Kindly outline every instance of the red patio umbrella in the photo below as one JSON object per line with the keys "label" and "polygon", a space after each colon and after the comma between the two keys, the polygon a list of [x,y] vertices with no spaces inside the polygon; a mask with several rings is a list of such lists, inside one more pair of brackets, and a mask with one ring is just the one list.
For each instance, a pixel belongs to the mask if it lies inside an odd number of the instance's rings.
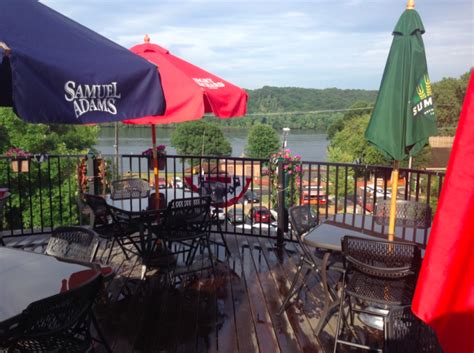
{"label": "red patio umbrella", "polygon": [[248,96],[244,90],[172,54],[166,49],[150,43],[150,38],[146,35],[144,44],[134,46],[130,50],[157,65],[161,76],[162,85],[166,103],[166,110],[163,116],[148,116],[131,120],[124,120],[125,124],[151,124],[152,132],[155,185],[158,186],[158,170],[156,148],[156,135],[155,124],[163,124],[176,123],[200,119],[207,113],[212,113],[216,116],[223,119],[245,115]]}

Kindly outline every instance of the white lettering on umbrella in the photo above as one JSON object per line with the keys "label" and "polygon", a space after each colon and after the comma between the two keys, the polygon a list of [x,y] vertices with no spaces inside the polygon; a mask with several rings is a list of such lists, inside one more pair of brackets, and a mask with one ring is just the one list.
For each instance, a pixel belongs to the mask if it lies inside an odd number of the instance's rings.
{"label": "white lettering on umbrella", "polygon": [[118,93],[117,82],[112,82],[108,84],[77,84],[73,81],[67,81],[64,86],[65,95],[64,95],[66,102],[72,102],[76,117],[77,118],[86,113],[92,111],[100,111],[109,113],[113,115],[117,115],[117,110],[116,106],[117,100],[121,98],[121,94]]}
{"label": "white lettering on umbrella", "polygon": [[223,82],[214,82],[213,79],[209,78],[193,78],[193,79],[199,86],[208,88],[213,89],[218,89],[226,86],[225,85]]}

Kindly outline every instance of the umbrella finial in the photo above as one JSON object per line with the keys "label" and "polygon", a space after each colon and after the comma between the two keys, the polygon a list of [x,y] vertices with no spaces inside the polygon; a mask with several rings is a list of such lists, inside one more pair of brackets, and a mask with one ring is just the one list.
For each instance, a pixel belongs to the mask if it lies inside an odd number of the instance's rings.
{"label": "umbrella finial", "polygon": [[146,34],[144,38],[144,42],[148,44],[149,42],[150,44],[150,38],[148,34]]}
{"label": "umbrella finial", "polygon": [[413,0],[408,0],[407,4],[406,9],[414,9],[415,7],[415,1]]}

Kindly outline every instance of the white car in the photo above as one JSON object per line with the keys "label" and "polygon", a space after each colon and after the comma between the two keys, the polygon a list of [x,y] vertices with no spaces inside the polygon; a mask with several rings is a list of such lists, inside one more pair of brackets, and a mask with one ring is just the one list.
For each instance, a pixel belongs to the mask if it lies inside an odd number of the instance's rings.
{"label": "white car", "polygon": [[181,178],[179,177],[175,177],[173,183],[175,188],[182,189],[184,186],[184,184]]}
{"label": "white car", "polygon": [[[377,186],[376,189],[376,197],[383,197],[386,195],[387,199],[390,198],[391,198],[391,193],[388,188],[387,191],[385,195],[384,189],[383,187]],[[368,184],[366,187],[367,192],[369,195],[373,195],[374,193],[374,185]],[[359,189],[361,190],[361,194],[362,193],[364,192],[364,188],[362,185]]]}

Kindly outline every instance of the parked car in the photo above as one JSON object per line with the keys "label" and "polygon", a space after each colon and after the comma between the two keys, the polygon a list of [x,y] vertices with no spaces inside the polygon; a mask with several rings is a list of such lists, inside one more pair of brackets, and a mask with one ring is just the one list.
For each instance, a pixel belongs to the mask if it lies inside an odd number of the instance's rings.
{"label": "parked car", "polygon": [[[391,193],[389,189],[388,188],[385,195],[384,187],[376,186],[375,190],[376,196],[377,198],[386,196],[387,198],[391,198]],[[372,184],[367,184],[366,187],[366,194],[372,197],[373,197],[374,191],[374,185]],[[361,186],[359,188],[359,194],[362,195],[364,194],[364,188],[365,187]]]}
{"label": "parked car", "polygon": [[245,216],[244,212],[242,208],[235,208],[231,207],[227,209],[227,218],[230,223],[235,225],[237,224],[241,224],[245,222]]}
{"label": "parked car", "polygon": [[251,190],[247,190],[244,195],[241,201],[241,203],[247,204],[248,203],[259,203],[260,201],[259,197],[258,196],[255,192]]}
{"label": "parked car", "polygon": [[318,195],[317,191],[314,190],[310,191],[303,190],[303,192],[301,196],[301,203],[304,205],[326,205],[328,201],[327,195],[322,193]]}
{"label": "parked car", "polygon": [[[374,211],[374,203],[373,196],[368,196],[365,201],[365,210],[371,213]],[[362,196],[359,196],[357,200],[357,204],[362,208],[364,208],[364,200]],[[375,201],[375,205],[376,204],[381,200],[384,200],[384,197],[377,197]]]}
{"label": "parked car", "polygon": [[184,186],[184,184],[181,178],[179,177],[175,177],[172,183],[174,184],[172,185],[176,188],[182,189]]}
{"label": "parked car", "polygon": [[270,212],[267,207],[261,206],[256,206],[251,208],[249,212],[249,216],[253,224],[254,223],[271,223],[272,219],[272,217]]}
{"label": "parked car", "polygon": [[[339,213],[343,212],[350,213],[354,213],[354,209],[356,214],[362,214],[363,210],[361,205],[359,205],[359,199],[362,197],[358,196],[356,198],[356,203],[354,206],[354,196],[352,195],[347,195],[346,199],[343,198],[345,197],[338,197],[337,200],[337,210]],[[336,204],[335,199],[334,197],[331,201],[330,199],[330,204],[334,205]]]}

